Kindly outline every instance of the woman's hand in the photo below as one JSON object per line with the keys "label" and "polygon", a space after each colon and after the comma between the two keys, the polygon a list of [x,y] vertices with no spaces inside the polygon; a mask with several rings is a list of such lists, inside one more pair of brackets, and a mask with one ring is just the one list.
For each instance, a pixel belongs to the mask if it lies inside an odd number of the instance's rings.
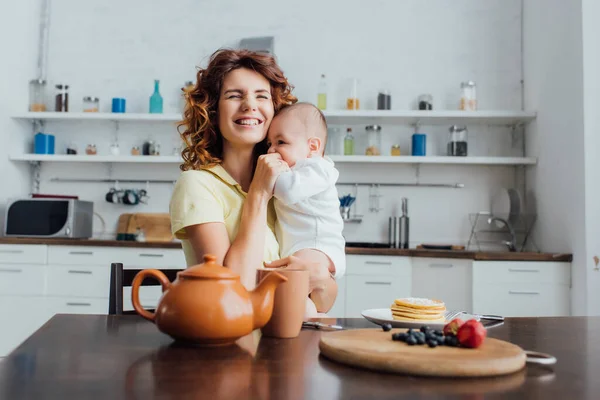
{"label": "woman's hand", "polygon": [[309,271],[309,294],[316,290],[322,290],[331,278],[328,268],[323,263],[307,261],[293,255],[269,263],[265,262],[264,264],[265,268],[279,268],[283,267],[291,269],[301,269]]}
{"label": "woman's hand", "polygon": [[281,157],[279,153],[272,153],[259,156],[253,178],[250,186],[249,191],[256,191],[260,194],[265,195],[269,200],[273,195],[276,181],[280,173],[289,170],[289,166]]}

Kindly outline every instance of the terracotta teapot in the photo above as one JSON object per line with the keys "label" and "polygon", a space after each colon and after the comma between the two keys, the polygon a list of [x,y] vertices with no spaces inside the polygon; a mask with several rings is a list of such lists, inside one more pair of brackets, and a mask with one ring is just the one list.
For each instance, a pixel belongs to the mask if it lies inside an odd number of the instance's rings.
{"label": "terracotta teapot", "polygon": [[[154,269],[141,270],[135,277],[132,283],[132,304],[137,313],[156,324],[159,330],[177,340],[206,345],[221,345],[234,343],[238,339],[263,326],[268,322],[272,315],[275,290],[279,283],[287,281],[286,277],[276,272],[269,273],[258,285],[254,291],[248,292],[240,281],[240,277],[229,269],[217,264],[213,255],[205,255],[203,264],[196,265],[177,273],[177,278],[171,283],[161,271]],[[154,277],[161,283],[163,294],[154,313],[146,310],[141,306],[139,299],[139,291],[142,281],[147,277]]]}

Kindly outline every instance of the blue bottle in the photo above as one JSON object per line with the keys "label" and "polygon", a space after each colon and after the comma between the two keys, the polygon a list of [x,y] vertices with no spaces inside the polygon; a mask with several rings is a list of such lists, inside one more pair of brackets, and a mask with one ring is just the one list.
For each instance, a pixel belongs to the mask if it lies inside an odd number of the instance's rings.
{"label": "blue bottle", "polygon": [[152,113],[162,113],[163,111],[163,99],[159,92],[159,80],[155,80],[155,83],[154,92],[150,98],[149,108],[149,112]]}

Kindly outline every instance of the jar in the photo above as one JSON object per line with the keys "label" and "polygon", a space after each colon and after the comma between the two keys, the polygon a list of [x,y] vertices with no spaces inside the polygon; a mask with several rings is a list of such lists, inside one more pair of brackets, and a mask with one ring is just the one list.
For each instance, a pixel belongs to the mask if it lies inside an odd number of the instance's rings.
{"label": "jar", "polygon": [[428,94],[423,94],[418,97],[418,110],[432,110],[433,108],[433,99],[432,95]]}
{"label": "jar", "polygon": [[55,112],[68,112],[68,105],[69,99],[68,92],[69,86],[62,84],[55,85],[56,90],[55,103]]}
{"label": "jar", "polygon": [[88,144],[85,151],[87,155],[96,155],[97,153],[97,149],[95,144]]}
{"label": "jar", "polygon": [[39,79],[29,81],[29,111],[34,112],[46,112],[46,81]]}
{"label": "jar", "polygon": [[378,93],[377,102],[377,109],[380,110],[391,110],[391,95],[389,91],[387,90],[383,90]]}
{"label": "jar", "polygon": [[100,98],[87,96],[83,98],[83,112],[99,112],[99,99]]}
{"label": "jar", "polygon": [[366,155],[377,155],[375,156],[381,155],[380,148],[381,150],[381,126],[377,125],[370,125],[365,128],[366,129],[368,145],[365,152]]}
{"label": "jar", "polygon": [[66,154],[69,155],[76,155],[77,153],[77,146],[74,142],[70,142],[66,149]]}
{"label": "jar", "polygon": [[342,138],[340,132],[340,127],[331,126],[327,128],[327,137],[326,142],[325,153],[329,155],[334,155],[343,154],[342,146],[341,142]]}
{"label": "jar", "polygon": [[347,132],[344,138],[344,155],[354,155],[354,137],[352,134],[352,130],[351,128],[347,128]]}
{"label": "jar", "polygon": [[347,99],[346,108],[349,110],[356,110],[360,109],[360,101],[358,97],[358,79],[354,78],[351,81],[350,87],[350,91],[349,95]]}
{"label": "jar", "polygon": [[396,144],[395,144],[391,146],[391,156],[400,156],[401,154],[400,145]]}
{"label": "jar", "polygon": [[120,149],[119,144],[115,142],[110,145],[109,150],[111,154],[111,155],[116,156],[120,155]]}
{"label": "jar", "polygon": [[140,155],[140,148],[137,146],[133,146],[131,150],[131,155]]}
{"label": "jar", "polygon": [[461,89],[460,110],[469,111],[477,111],[476,87],[476,83],[472,81],[466,82],[461,82]]}
{"label": "jar", "polygon": [[447,148],[447,156],[467,156],[467,136],[468,132],[466,126],[462,126],[452,125],[449,130],[450,131],[449,140]]}

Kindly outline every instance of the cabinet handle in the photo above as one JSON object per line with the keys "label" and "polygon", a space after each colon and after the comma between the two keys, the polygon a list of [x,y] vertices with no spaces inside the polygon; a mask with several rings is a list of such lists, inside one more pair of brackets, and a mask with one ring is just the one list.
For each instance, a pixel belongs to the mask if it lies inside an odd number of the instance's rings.
{"label": "cabinet handle", "polygon": [[509,294],[520,295],[537,295],[541,294],[539,292],[527,291],[509,291]]}
{"label": "cabinet handle", "polygon": [[1,269],[0,267],[0,272],[16,273],[20,273],[24,271],[21,269],[2,268]]}
{"label": "cabinet handle", "polygon": [[91,303],[77,302],[67,302],[66,305],[69,306],[87,306],[85,307],[91,306]]}
{"label": "cabinet handle", "polygon": [[69,254],[74,255],[92,255],[95,254],[91,251],[70,251]]}
{"label": "cabinet handle", "polygon": [[0,253],[11,254],[23,254],[24,252],[24,250],[0,250]]}
{"label": "cabinet handle", "polygon": [[384,282],[370,281],[366,281],[365,284],[370,285],[391,285],[391,282]]}
{"label": "cabinet handle", "polygon": [[535,269],[525,269],[513,268],[509,268],[509,272],[532,272],[536,273],[540,272],[539,270]]}
{"label": "cabinet handle", "polygon": [[453,266],[453,264],[429,264],[430,267],[437,268],[452,268]]}
{"label": "cabinet handle", "polygon": [[73,274],[93,274],[93,272],[92,271],[80,270],[68,270],[68,273]]}
{"label": "cabinet handle", "polygon": [[390,265],[390,267],[392,263],[388,261],[387,262],[381,261],[365,261],[365,264],[380,265]]}
{"label": "cabinet handle", "polygon": [[153,257],[160,258],[164,257],[164,254],[160,254],[144,253],[140,253],[139,256],[142,257]]}

